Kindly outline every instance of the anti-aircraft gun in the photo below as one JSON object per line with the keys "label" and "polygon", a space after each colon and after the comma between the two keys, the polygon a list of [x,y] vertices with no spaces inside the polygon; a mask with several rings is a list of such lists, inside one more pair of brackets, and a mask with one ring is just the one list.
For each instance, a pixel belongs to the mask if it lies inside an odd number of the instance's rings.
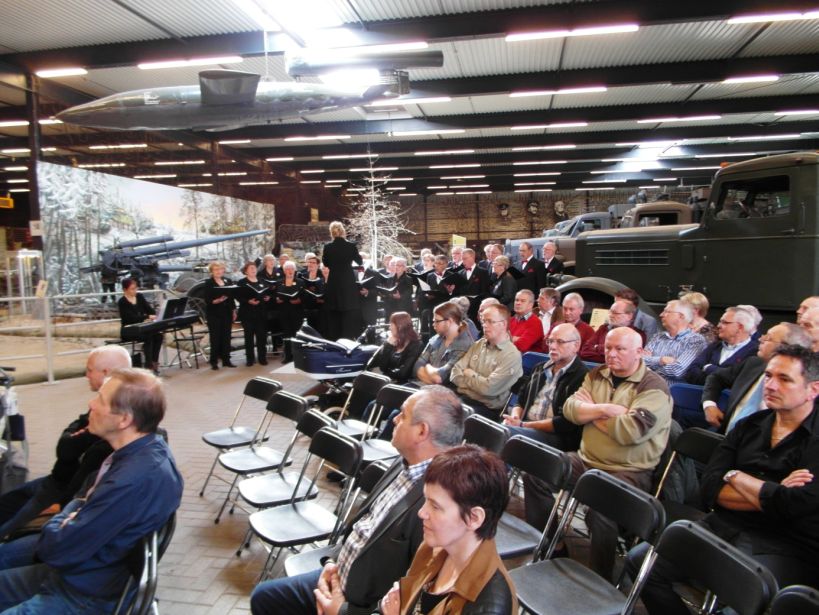
{"label": "anti-aircraft gun", "polygon": [[173,241],[173,237],[169,235],[159,236],[116,243],[109,248],[99,251],[100,262],[90,266],[81,268],[82,273],[100,273],[103,278],[118,279],[129,276],[137,279],[140,287],[147,288],[156,287],[165,288],[169,280],[169,272],[192,271],[192,265],[162,265],[158,263],[163,260],[186,257],[190,255],[189,248],[265,234],[269,230],[255,230],[186,241]]}

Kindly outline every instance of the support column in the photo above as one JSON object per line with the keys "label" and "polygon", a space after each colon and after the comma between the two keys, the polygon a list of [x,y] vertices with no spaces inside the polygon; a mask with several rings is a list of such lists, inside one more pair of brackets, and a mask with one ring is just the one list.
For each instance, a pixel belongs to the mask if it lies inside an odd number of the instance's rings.
{"label": "support column", "polygon": [[[41,221],[39,197],[38,176],[37,177],[38,165],[41,158],[41,131],[39,121],[39,98],[37,93],[38,81],[36,76],[29,73],[26,77],[26,104],[27,118],[29,122],[28,136],[29,158],[28,168],[29,208],[29,221]],[[38,250],[43,250],[43,242],[41,236],[32,237],[32,248]]]}

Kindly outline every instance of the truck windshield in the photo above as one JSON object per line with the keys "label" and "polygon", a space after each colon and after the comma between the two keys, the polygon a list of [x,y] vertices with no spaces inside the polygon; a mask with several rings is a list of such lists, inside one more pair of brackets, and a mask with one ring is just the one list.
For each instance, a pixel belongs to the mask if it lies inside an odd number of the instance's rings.
{"label": "truck windshield", "polygon": [[763,218],[778,216],[786,216],[790,214],[790,196],[789,177],[784,175],[725,182],[722,186],[718,201],[710,204],[712,214],[717,220],[736,219]]}

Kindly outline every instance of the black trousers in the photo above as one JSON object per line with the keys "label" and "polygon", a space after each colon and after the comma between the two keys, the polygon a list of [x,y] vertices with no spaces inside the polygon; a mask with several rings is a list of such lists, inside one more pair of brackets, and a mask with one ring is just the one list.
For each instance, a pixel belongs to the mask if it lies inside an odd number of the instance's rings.
{"label": "black trousers", "polygon": [[209,332],[210,344],[210,364],[215,366],[220,358],[223,364],[230,363],[231,343],[232,314],[226,315],[209,313],[207,316],[207,323]]}
{"label": "black trousers", "polygon": [[266,314],[262,313],[260,314],[245,315],[242,321],[246,359],[248,363],[254,362],[257,356],[260,363],[266,360],[267,348],[266,340],[267,336],[267,323]]}
{"label": "black trousers", "polygon": [[328,339],[335,340],[342,338],[355,340],[361,332],[362,328],[362,322],[361,311],[360,310],[332,310],[329,312],[328,333]]}

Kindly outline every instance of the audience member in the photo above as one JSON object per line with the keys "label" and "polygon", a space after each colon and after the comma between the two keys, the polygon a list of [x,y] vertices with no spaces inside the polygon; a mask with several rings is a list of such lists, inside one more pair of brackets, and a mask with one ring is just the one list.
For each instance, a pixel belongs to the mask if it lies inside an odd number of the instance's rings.
{"label": "audience member", "polygon": [[450,376],[451,381],[457,388],[458,393],[477,413],[500,422],[500,412],[506,403],[512,386],[522,374],[521,354],[510,340],[508,329],[509,312],[503,305],[490,305],[483,310],[482,321],[484,337],[473,344],[462,358],[453,366]]}
{"label": "audience member", "polygon": [[538,315],[542,325],[543,335],[545,338],[551,329],[553,320],[557,323],[563,322],[562,309],[560,306],[561,298],[560,292],[556,289],[547,287],[540,289],[538,296]]}
{"label": "audience member", "polygon": [[710,306],[709,302],[706,296],[698,292],[687,292],[680,297],[680,300],[690,305],[694,312],[693,318],[689,326],[694,331],[703,336],[708,344],[712,343],[717,340],[717,327],[706,319]]}
{"label": "audience member", "polygon": [[452,392],[438,384],[423,388],[407,399],[396,419],[392,442],[401,455],[374,488],[348,527],[348,531],[336,550],[335,559],[329,560],[322,569],[309,573],[263,582],[256,587],[251,597],[251,610],[254,615],[316,615],[317,605],[315,591],[318,587],[324,595],[332,577],[335,589],[330,601],[323,600],[321,612],[327,615],[339,613],[368,615],[377,610],[379,600],[407,570],[422,539],[422,523],[417,514],[423,503],[423,476],[434,456],[462,443],[464,415],[460,401]]}
{"label": "audience member", "polygon": [[520,352],[537,351],[541,349],[544,336],[542,330],[541,321],[533,314],[534,302],[534,294],[528,289],[518,291],[514,303],[514,314],[510,322],[510,331],[511,341]]}
{"label": "audience member", "polygon": [[559,324],[552,330],[549,345],[549,360],[536,366],[529,377],[522,380],[518,386],[518,402],[504,417],[503,423],[511,435],[521,434],[564,451],[574,451],[578,449],[582,430],[579,426],[567,420],[563,415],[563,406],[567,398],[579,388],[588,370],[578,355],[580,337],[575,327],[569,324]]}
{"label": "audience member", "polygon": [[507,256],[502,255],[495,258],[493,262],[493,271],[491,279],[490,277],[489,290],[491,296],[495,298],[511,312],[514,310],[514,300],[517,289],[517,285],[515,279],[509,271],[510,261]]}
{"label": "audience member", "polygon": [[542,249],[544,266],[547,274],[555,274],[563,272],[564,267],[563,263],[555,256],[557,248],[555,242],[546,242]]}
{"label": "audience member", "polygon": [[685,380],[689,383],[700,385],[704,384],[706,377],[716,369],[740,363],[750,356],[755,355],[758,349],[758,343],[752,337],[756,330],[753,316],[745,310],[736,307],[732,307],[727,309],[718,323],[717,330],[719,339],[705,347],[691,364],[685,376]]}
{"label": "audience member", "polygon": [[[763,396],[764,372],[766,365],[780,345],[785,344],[810,348],[810,338],[799,326],[784,322],[773,326],[760,338],[757,354],[740,363],[716,370],[706,378],[702,397],[703,415],[681,414],[678,408],[675,417],[683,428],[694,426],[717,428],[722,433],[732,430],[737,421],[764,408]],[[722,392],[727,387],[730,391],[725,413],[718,408],[717,404]]]}
{"label": "audience member", "polygon": [[[641,337],[631,328],[619,327],[608,334],[605,351],[606,364],[592,370],[586,377],[581,387],[563,406],[564,416],[570,421],[583,426],[580,448],[577,453],[568,453],[571,461],[573,482],[588,469],[597,468],[646,491],[650,490],[653,471],[666,447],[671,423],[672,403],[666,382],[647,368],[641,358]],[[586,519],[591,535],[590,567],[605,578],[611,580],[617,539],[617,526],[606,518],[589,510]],[[552,493],[527,475],[523,478],[526,491],[525,505],[526,519],[533,526],[543,529],[554,500]]]}
{"label": "audience member", "polygon": [[448,384],[452,367],[466,352],[472,344],[472,340],[462,319],[462,309],[453,302],[446,302],[435,308],[432,322],[436,334],[430,339],[413,366],[413,372],[420,384]]}
{"label": "audience member", "polygon": [[634,320],[634,327],[642,331],[645,335],[647,340],[650,340],[659,330],[657,319],[652,315],[640,310],[640,298],[634,289],[626,288],[620,290],[615,293],[615,299],[623,299],[630,302],[638,310]]}
{"label": "audience member", "polygon": [[796,312],[797,318],[802,316],[803,313],[809,309],[819,307],[819,296],[811,296],[804,299],[800,304]]}
{"label": "audience member", "polygon": [[424,528],[424,541],[419,548],[407,574],[381,601],[379,612],[383,615],[408,615],[412,613],[446,613],[454,615],[473,613],[514,614],[518,611],[515,588],[498,554],[493,537],[508,500],[508,479],[505,464],[493,453],[484,451],[475,445],[465,445],[437,455],[432,461],[424,477],[425,502],[419,512]]}
{"label": "audience member", "polygon": [[517,280],[517,286],[518,290],[527,289],[533,293],[537,293],[539,289],[546,286],[546,277],[547,273],[543,262],[535,257],[532,246],[529,242],[522,242],[519,247],[520,265],[519,269],[523,276]]}
{"label": "audience member", "polygon": [[89,405],[88,431],[106,441],[113,450],[99,470],[96,481],[81,498],[74,499],[44,526],[41,533],[27,536],[3,545],[2,549],[13,549],[20,560],[27,559],[25,565],[0,571],[0,611],[11,613],[107,613],[112,612],[130,574],[127,563],[129,554],[140,539],[163,526],[178,507],[181,500],[183,482],[167,444],[156,431],[165,413],[166,403],[160,380],[149,371],[136,369],[117,369],[112,372]]}
{"label": "audience member", "polygon": [[798,323],[812,339],[812,345],[811,347],[814,352],[819,352],[819,307],[811,308],[804,312],[799,318]]}
{"label": "audience member", "polygon": [[[819,355],[801,347],[784,346],[775,351],[766,368],[763,398],[767,408],[740,422],[711,457],[703,475],[701,491],[706,505],[712,511],[702,522],[710,531],[747,554],[773,573],[781,587],[796,584],[804,584],[816,587],[819,582],[816,554],[819,550],[819,481],[813,480],[819,472],[819,449],[815,446],[819,435],[819,421],[814,403],[819,393]],[[672,582],[685,581],[670,563],[658,557],[641,597],[650,615],[689,615],[690,611],[672,588]],[[627,557],[627,567],[633,578],[647,550],[647,545],[638,545]]]}
{"label": "audience member", "polygon": [[388,338],[370,360],[368,368],[378,368],[382,373],[398,383],[404,383],[412,377],[414,364],[422,349],[421,342],[417,332],[413,329],[412,320],[409,314],[405,312],[394,312],[389,319],[389,331]]}
{"label": "audience member", "polygon": [[[64,429],[57,443],[55,463],[49,475],[29,481],[23,485],[0,496],[0,539],[29,523],[47,509],[56,504],[62,507],[70,501],[81,487],[88,476],[98,470],[102,462],[112,451],[108,443],[88,431],[88,412],[84,412]],[[87,358],[85,375],[91,391],[97,392],[107,377],[116,369],[132,367],[130,355],[121,345],[108,345],[94,348]]]}
{"label": "audience member", "polygon": [[755,332],[752,337],[758,344],[758,340],[761,335],[761,332],[759,328],[762,323],[763,318],[761,313],[755,306],[747,304],[738,304],[736,308],[747,311],[752,316],[754,324]]}
{"label": "audience member", "polygon": [[605,360],[605,340],[609,331],[619,327],[629,327],[640,333],[643,346],[646,342],[644,333],[633,326],[634,320],[637,310],[630,302],[623,300],[616,300],[609,309],[606,323],[600,325],[591,338],[585,342],[580,350],[580,355],[583,360],[602,364]]}
{"label": "audience member", "polygon": [[476,321],[477,319],[477,309],[479,305],[477,301],[473,302],[469,298],[461,296],[462,297],[454,297],[451,301],[461,309],[462,316],[462,320],[466,325],[469,336],[473,342],[480,338],[480,332],[475,322],[469,315],[469,311],[473,304],[476,306]]}
{"label": "audience member", "polygon": [[566,295],[563,300],[562,309],[564,322],[574,325],[581,337],[581,346],[594,336],[594,329],[581,318],[585,307],[585,303],[582,297],[579,293],[573,292]]}
{"label": "audience member", "polygon": [[690,326],[693,319],[693,310],[690,304],[679,300],[668,301],[660,316],[662,324],[665,330],[654,335],[648,342],[644,351],[644,361],[649,368],[663,377],[669,384],[677,382],[684,382],[684,377],[690,365],[707,344],[704,338],[698,333],[692,330]]}

